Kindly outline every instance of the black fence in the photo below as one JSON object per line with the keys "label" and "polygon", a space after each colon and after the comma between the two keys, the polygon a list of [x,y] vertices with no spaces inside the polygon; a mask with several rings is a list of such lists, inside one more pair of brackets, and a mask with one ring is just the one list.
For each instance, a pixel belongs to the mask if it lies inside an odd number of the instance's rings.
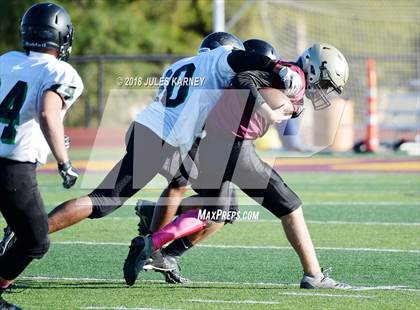
{"label": "black fence", "polygon": [[[171,63],[188,55],[158,54],[150,54],[148,55],[94,55],[76,56],[71,58],[71,64],[75,66],[84,81],[85,87],[84,93],[81,99],[81,103],[72,108],[66,121],[68,126],[80,126],[89,127],[96,126],[100,121],[110,89],[115,88],[125,88],[116,82],[119,78],[128,76],[132,77],[141,76],[160,77],[164,68]],[[366,95],[367,91],[366,70],[367,58],[371,56],[376,60],[376,67],[378,78],[379,89],[385,89],[390,91],[401,90],[409,92],[414,90],[410,86],[415,81],[420,81],[420,53],[412,53],[414,54],[396,55],[379,54],[375,55],[348,55],[350,70],[349,82],[343,95],[355,102],[355,125],[363,124],[366,113]],[[418,92],[419,88],[413,91]]]}
{"label": "black fence", "polygon": [[[75,114],[71,111],[68,123],[71,126],[79,126],[90,127],[96,125],[99,121],[102,115],[108,91],[113,87],[117,87],[113,71],[118,71],[119,67],[125,65],[125,68],[119,72],[118,76],[138,75],[142,75],[146,73],[141,70],[136,70],[136,66],[129,65],[128,69],[127,64],[146,64],[154,67],[154,70],[147,70],[147,74],[155,76],[160,76],[165,66],[179,59],[188,56],[186,55],[160,54],[158,55],[151,54],[149,55],[94,55],[76,56],[72,57],[70,62],[78,71],[85,85],[84,92],[80,100],[82,104],[71,108],[76,110]],[[107,67],[113,67],[114,70],[106,70]],[[88,70],[83,70],[88,66]]]}

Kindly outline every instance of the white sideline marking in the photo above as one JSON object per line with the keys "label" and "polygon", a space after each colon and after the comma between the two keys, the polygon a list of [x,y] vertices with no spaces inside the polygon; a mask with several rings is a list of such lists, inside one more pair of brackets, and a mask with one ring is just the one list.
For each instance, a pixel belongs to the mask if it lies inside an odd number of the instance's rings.
{"label": "white sideline marking", "polygon": [[420,289],[408,288],[410,287],[404,286],[377,286],[373,287],[365,286],[361,286],[359,287],[354,287],[350,290],[358,291],[362,291],[379,290],[393,290],[400,291],[398,290],[408,291],[419,292],[420,290]]}
{"label": "white sideline marking", "polygon": [[[366,222],[350,221],[328,221],[310,220],[306,220],[306,223],[311,224],[322,224],[345,225],[352,225],[350,224],[359,225],[373,225],[394,226],[420,226],[420,222],[374,222],[370,221]],[[134,220],[138,221],[139,218],[130,216],[131,217],[106,217],[101,220]],[[278,223],[281,221],[274,219],[258,219],[260,220],[250,221],[253,223]],[[250,222],[243,220],[238,220],[237,223]]]}
{"label": "white sideline marking", "polygon": [[363,222],[343,221],[324,221],[308,220],[307,223],[312,224],[330,224],[347,225],[351,224],[360,225],[375,225],[394,226],[420,226],[419,222],[368,222]]}
{"label": "white sideline marking", "polygon": [[188,302],[203,303],[216,303],[235,304],[260,304],[275,305],[280,304],[280,302],[270,301],[264,301],[246,300],[238,301],[218,300],[213,300],[193,299],[189,299]]}
{"label": "white sideline marking", "polygon": [[286,295],[305,296],[324,297],[332,297],[351,298],[373,298],[373,296],[361,295],[341,294],[336,294],[316,293],[309,293],[291,292],[286,292],[281,294]]}
{"label": "white sideline marking", "polygon": [[82,307],[79,309],[89,309],[108,310],[165,310],[179,310],[181,309],[177,309],[159,308],[150,308],[146,307],[136,308],[129,308],[121,306],[114,307],[102,306],[88,306],[86,307]]}
{"label": "white sideline marking", "polygon": [[[186,301],[192,302],[205,303],[216,303],[239,304],[266,304],[270,305],[279,304],[282,302],[274,301],[267,301],[245,300],[214,300],[194,299],[190,299]],[[310,293],[290,292],[284,292],[280,295],[300,296],[323,297],[349,298],[372,298],[372,296],[362,295],[340,294],[336,294],[314,293]]]}
{"label": "white sideline marking", "polygon": [[[412,253],[419,254],[420,250],[389,249],[367,248],[351,248],[329,247],[316,247],[317,250],[347,251],[366,252],[380,252],[403,253]],[[293,248],[288,246],[257,246],[235,245],[211,245],[201,244],[196,247],[209,248],[213,248],[236,249],[257,249],[284,250],[293,250]],[[117,242],[105,242],[83,241],[62,241],[60,242],[53,242],[53,244],[66,245],[99,245],[122,246],[129,246],[129,243]]]}
{"label": "white sideline marking", "polygon": [[[309,220],[304,221],[309,224],[319,224],[326,225],[330,224],[335,225],[373,225],[394,226],[420,226],[420,222],[374,222],[370,221],[366,222],[350,221],[329,221]],[[236,222],[241,223],[245,222],[260,223],[280,223],[280,220],[272,219],[260,219],[253,221],[239,220]]]}
{"label": "white sideline marking", "polygon": [[[389,249],[367,248],[350,248],[330,247],[314,247],[318,250],[322,250],[345,251],[350,251],[373,252],[380,252],[403,253],[414,253],[419,254],[420,250],[413,250],[393,249]],[[207,245],[197,245],[198,247],[217,248],[227,248],[250,249],[268,249],[289,250],[293,250],[293,247],[283,246],[253,246],[219,245]]]}
{"label": "white sideline marking", "polygon": [[342,205],[346,206],[347,205],[373,205],[386,206],[391,205],[399,206],[412,205],[416,205],[420,206],[420,204],[418,201],[408,202],[403,202],[381,201],[347,201],[349,202],[341,201],[322,201],[320,202],[310,202],[304,203],[304,206],[319,205],[324,205],[328,206],[331,205],[333,206],[338,205],[342,206]]}
{"label": "white sideline marking", "polygon": [[[319,206],[405,206],[410,205],[420,206],[420,203],[417,201],[407,201],[403,202],[399,201],[304,201],[304,207]],[[260,205],[247,196],[238,197],[239,205],[254,206],[260,206]],[[151,198],[151,200],[156,200],[156,198]]]}
{"label": "white sideline marking", "polygon": [[86,241],[70,241],[54,242],[53,240],[53,244],[66,245],[101,245],[120,246],[129,246],[130,244],[131,243],[117,242],[104,242]]}
{"label": "white sideline marking", "polygon": [[[304,201],[304,207],[319,206],[366,206],[405,206],[410,205],[420,206],[420,203],[417,201],[407,201],[405,202],[397,201],[339,201]],[[256,206],[260,207],[260,205],[250,198],[246,196],[238,196],[239,204],[249,206]],[[126,202],[124,206],[127,207],[133,207],[137,204],[134,198],[132,198],[132,201]],[[144,200],[157,201],[156,195],[154,196],[142,196],[141,198]],[[59,205],[63,201],[53,201],[48,204],[51,205]]]}
{"label": "white sideline marking", "polygon": [[[125,283],[124,279],[89,278],[67,277],[57,277],[35,276],[23,276],[18,279],[30,280],[45,281],[69,281],[92,282],[121,283]],[[209,284],[222,285],[233,285],[256,286],[270,286],[288,288],[298,288],[299,284],[282,283],[248,282],[215,281],[194,281],[190,283],[181,286],[187,286],[193,284],[205,285]],[[411,288],[406,286],[396,285],[392,285],[388,286],[369,286],[353,287],[347,291],[361,291],[382,290],[407,291],[420,292],[420,289]],[[142,282],[151,283],[167,283],[162,280],[142,280]],[[296,293],[299,294],[308,294],[306,293]]]}

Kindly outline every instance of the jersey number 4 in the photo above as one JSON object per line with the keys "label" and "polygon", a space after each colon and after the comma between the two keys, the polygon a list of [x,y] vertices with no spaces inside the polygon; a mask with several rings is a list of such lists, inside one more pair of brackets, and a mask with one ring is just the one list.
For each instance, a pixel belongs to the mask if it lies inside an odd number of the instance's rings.
{"label": "jersey number 4", "polygon": [[7,95],[0,104],[0,123],[7,124],[4,128],[0,138],[1,142],[5,144],[15,144],[16,130],[15,126],[19,124],[19,113],[21,109],[26,98],[27,88],[27,83],[22,81],[18,81],[13,87]]}

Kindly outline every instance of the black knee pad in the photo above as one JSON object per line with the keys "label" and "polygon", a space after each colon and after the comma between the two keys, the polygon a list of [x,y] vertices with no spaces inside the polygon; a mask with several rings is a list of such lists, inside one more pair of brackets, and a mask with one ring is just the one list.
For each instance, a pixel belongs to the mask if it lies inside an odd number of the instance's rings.
{"label": "black knee pad", "polygon": [[280,218],[291,213],[297,209],[302,205],[302,201],[294,191],[288,187],[288,185],[280,178],[272,177],[270,180],[266,190],[264,192],[262,206],[268,210],[278,218]]}
{"label": "black knee pad", "polygon": [[41,259],[48,251],[50,247],[50,240],[47,234],[44,238],[38,240],[34,240],[34,241],[28,244],[23,243],[21,246],[23,251],[29,258],[36,259]]}
{"label": "black knee pad", "polygon": [[125,202],[126,198],[119,197],[119,193],[113,189],[96,189],[88,195],[92,201],[93,207],[92,213],[88,217],[92,219],[104,217],[117,209]]}

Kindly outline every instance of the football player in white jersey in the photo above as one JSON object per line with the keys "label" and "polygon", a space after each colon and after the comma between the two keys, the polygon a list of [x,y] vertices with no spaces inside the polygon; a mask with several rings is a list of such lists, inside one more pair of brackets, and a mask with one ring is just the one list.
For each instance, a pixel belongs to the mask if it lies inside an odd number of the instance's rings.
{"label": "football player in white jersey", "polygon": [[22,18],[20,31],[25,52],[11,51],[0,56],[0,210],[7,223],[17,236],[17,240],[0,259],[0,309],[21,309],[3,300],[1,295],[12,283],[15,278],[28,266],[33,259],[39,259],[48,251],[49,245],[47,215],[37,186],[36,175],[36,166],[45,163],[51,149],[58,164],[58,169],[63,181],[63,186],[68,189],[74,185],[78,177],[77,172],[73,169],[65,147],[64,138],[63,118],[67,110],[82,93],[83,87],[81,79],[72,66],[65,62],[70,53],[73,39],[73,29],[70,17],[62,7],[49,3],[40,3],[29,8]]}
{"label": "football player in white jersey", "polygon": [[[196,134],[200,131],[209,112],[220,97],[223,88],[227,87],[235,73],[250,70],[261,70],[278,74],[282,67],[268,57],[244,51],[242,42],[233,35],[223,32],[209,34],[203,41],[198,55],[178,61],[167,69],[162,78],[167,81],[160,88],[155,100],[149,108],[142,112],[133,123],[128,132],[126,153],[108,174],[99,186],[88,195],[65,202],[53,210],[48,216],[49,234],[77,223],[87,218],[101,218],[117,209],[142,188],[157,174],[165,176],[170,184],[171,196],[182,198],[187,180],[180,171],[185,151],[189,149],[194,140]],[[189,80],[197,77],[200,83],[182,84],[175,82]],[[203,92],[204,88],[213,92]],[[289,89],[294,89],[292,84]]]}
{"label": "football player in white jersey", "polygon": [[[137,244],[136,251],[130,249],[130,253],[138,253],[137,257],[129,258],[137,262],[138,270],[145,263],[144,270],[153,270],[165,273],[165,280],[170,283],[184,283],[188,281],[180,274],[179,257],[196,244],[239,216],[238,206],[232,205],[229,183],[234,182],[246,194],[281,220],[286,235],[301,260],[304,274],[299,287],[310,289],[347,289],[351,286],[336,281],[320,268],[302,212],[302,203],[300,199],[273,168],[262,161],[255,151],[252,141],[264,135],[272,123],[258,113],[265,100],[259,93],[258,89],[269,87],[284,89],[276,75],[259,71],[249,71],[238,74],[233,80],[231,88],[212,111],[206,121],[207,136],[199,144],[199,178],[192,183],[192,187],[200,196],[205,198],[205,210],[200,218],[200,211],[194,209],[198,205],[203,205],[203,201],[186,198],[182,205],[183,213],[172,222],[161,229],[150,234],[150,215],[154,213],[153,203],[149,201],[141,201],[135,208],[140,217],[139,232],[144,236],[133,239],[132,244]],[[304,83],[300,92],[295,96],[277,100],[277,105],[289,101],[294,110],[290,117],[298,117],[303,109],[303,96],[308,94],[306,89],[316,89],[324,95],[314,97],[313,104],[315,109],[322,109],[330,104],[327,98],[330,89],[340,95],[348,79],[348,64],[341,52],[329,44],[315,44],[304,52],[297,62],[283,62],[284,65],[299,73]],[[277,59],[275,50],[270,44],[261,40],[247,40],[244,44],[246,48]],[[185,226],[195,227],[201,234],[181,237],[164,248],[159,256],[158,249],[186,231]],[[249,97],[233,96],[231,90],[236,89],[250,89]],[[213,218],[216,227],[203,222],[203,218]],[[311,67],[320,73],[311,75]],[[285,120],[290,112],[280,108],[285,114]],[[173,270],[165,272],[171,264]],[[138,250],[143,244],[143,251]]]}

